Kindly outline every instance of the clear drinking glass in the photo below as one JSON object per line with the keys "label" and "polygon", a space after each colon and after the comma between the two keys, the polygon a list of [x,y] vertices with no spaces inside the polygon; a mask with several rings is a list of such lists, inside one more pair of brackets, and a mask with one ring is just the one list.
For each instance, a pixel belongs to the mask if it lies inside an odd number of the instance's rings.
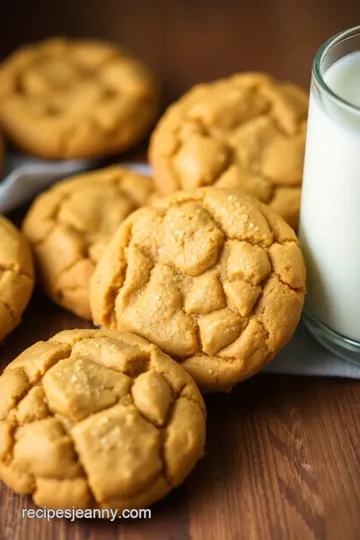
{"label": "clear drinking glass", "polygon": [[[317,340],[340,356],[353,362],[360,363],[360,26],[340,33],[327,41],[318,51],[313,63],[303,185],[301,206],[299,235],[308,268],[308,292],[304,313],[304,322]],[[342,63],[344,70],[338,69]]]}

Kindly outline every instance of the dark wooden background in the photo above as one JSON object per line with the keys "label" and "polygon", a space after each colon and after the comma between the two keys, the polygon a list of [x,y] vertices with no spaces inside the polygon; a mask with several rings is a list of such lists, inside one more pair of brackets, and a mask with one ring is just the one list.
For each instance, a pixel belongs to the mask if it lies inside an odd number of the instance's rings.
{"label": "dark wooden background", "polygon": [[[342,380],[261,375],[240,385],[230,394],[207,397],[208,429],[207,454],[185,484],[152,508],[152,521],[123,521],[115,524],[95,522],[56,520],[49,523],[39,520],[20,520],[21,509],[33,507],[29,499],[16,496],[3,486],[0,487],[0,540],[7,540],[164,540],[326,540],[360,540],[360,383]],[[132,50],[155,70],[162,81],[164,106],[195,83],[230,74],[238,70],[263,70],[308,87],[312,60],[316,50],[327,37],[343,29],[360,23],[360,0],[186,0],[175,2],[168,0],[1,0],[3,11],[0,18],[0,56],[4,56],[19,44],[56,34],[110,38]],[[20,328],[9,337],[0,354],[0,368],[38,339],[45,339],[60,329],[84,326],[84,322],[55,307],[36,292]]]}

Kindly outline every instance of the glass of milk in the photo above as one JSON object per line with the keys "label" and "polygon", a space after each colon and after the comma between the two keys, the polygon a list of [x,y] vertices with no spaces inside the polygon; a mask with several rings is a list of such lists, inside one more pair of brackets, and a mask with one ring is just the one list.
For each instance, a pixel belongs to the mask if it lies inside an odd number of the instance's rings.
{"label": "glass of milk", "polygon": [[313,64],[301,208],[299,235],[308,268],[308,292],[304,313],[305,323],[314,336],[326,347],[347,360],[360,363],[360,26],[343,32],[330,39],[319,49]]}

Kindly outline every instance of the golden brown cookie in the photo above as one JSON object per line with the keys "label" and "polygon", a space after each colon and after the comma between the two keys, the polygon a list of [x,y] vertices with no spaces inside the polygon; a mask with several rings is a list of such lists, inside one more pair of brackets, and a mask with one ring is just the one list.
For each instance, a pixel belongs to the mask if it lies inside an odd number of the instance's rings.
{"label": "golden brown cookie", "polygon": [[47,294],[57,303],[84,318],[91,319],[88,288],[90,278],[100,255],[113,234],[124,219],[133,211],[146,203],[153,192],[153,180],[148,177],[117,166],[107,168],[82,174],[59,183],[36,199],[25,218],[23,229],[31,244],[35,253],[40,285]]}
{"label": "golden brown cookie", "polygon": [[298,224],[308,102],[308,96],[303,90],[293,84],[277,81],[266,75],[254,73],[244,73],[193,88],[167,110],[152,135],[149,156],[160,191],[165,195],[179,189],[191,189],[201,186],[214,185],[218,187],[239,188],[254,196],[280,214],[295,229]]}
{"label": "golden brown cookie", "polygon": [[30,248],[26,239],[14,225],[4,217],[0,215],[0,341],[16,327],[20,323],[22,314],[26,307],[30,299],[34,283],[33,263]]}
{"label": "golden brown cookie", "polygon": [[305,281],[305,269],[303,259],[295,233],[284,221],[259,201],[240,192],[211,188],[204,188],[193,191],[176,193],[132,214],[120,227],[103,253],[92,279],[90,296],[94,322],[106,327],[119,328],[125,327],[148,339],[179,361],[193,377],[202,391],[217,391],[231,388],[235,384],[259,371],[290,339],[298,322],[304,301]]}
{"label": "golden brown cookie", "polygon": [[44,158],[62,159],[100,156],[122,151],[137,143],[146,134],[158,111],[158,89],[152,74],[138,61],[120,49],[116,45],[99,41],[73,40],[55,38],[32,45],[21,47],[0,65],[0,118],[4,131],[21,149]]}
{"label": "golden brown cookie", "polygon": [[55,508],[81,508],[94,507],[120,509],[145,508],[165,495],[184,480],[204,452],[205,434],[205,407],[201,396],[193,380],[179,365],[153,345],[134,334],[95,330],[67,330],[56,335],[48,341],[36,343],[8,365],[0,379],[0,478],[17,493],[32,494],[35,504]]}

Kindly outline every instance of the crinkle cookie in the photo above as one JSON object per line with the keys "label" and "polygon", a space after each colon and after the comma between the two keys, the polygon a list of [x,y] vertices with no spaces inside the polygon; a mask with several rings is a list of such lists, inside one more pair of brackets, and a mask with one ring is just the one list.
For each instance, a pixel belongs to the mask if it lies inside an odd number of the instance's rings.
{"label": "crinkle cookie", "polygon": [[158,108],[158,88],[153,76],[144,65],[113,44],[99,41],[73,40],[54,38],[35,44],[22,47],[9,56],[0,66],[0,121],[5,132],[14,143],[27,152],[46,158],[64,159],[101,156],[122,151],[134,145],[145,135],[156,116]]}
{"label": "crinkle cookie", "polygon": [[4,217],[0,215],[0,327],[0,341],[16,327],[20,323],[22,314],[26,307],[30,299],[34,284],[33,262],[30,248],[26,239],[14,225]]}
{"label": "crinkle cookie", "polygon": [[36,504],[53,508],[109,508],[118,509],[145,508],[165,495],[185,479],[204,452],[205,434],[205,407],[201,396],[192,378],[174,361],[155,346],[134,334],[95,330],[66,330],[56,335],[48,341],[36,343],[8,365],[0,379],[0,478],[13,490],[22,494],[31,494]]}
{"label": "crinkle cookie", "polygon": [[159,190],[165,195],[179,189],[191,189],[201,186],[213,185],[218,187],[239,188],[254,196],[277,212],[295,229],[298,224],[308,104],[308,96],[302,89],[290,83],[275,80],[267,75],[255,73],[243,73],[224,79],[194,87],[169,108],[161,119],[152,136],[149,155]]}
{"label": "crinkle cookie", "polygon": [[154,186],[151,178],[117,166],[107,168],[85,173],[59,183],[36,199],[24,220],[23,229],[33,248],[36,259],[40,287],[57,303],[84,318],[91,319],[89,300],[89,281],[99,257],[107,243],[122,221],[134,210],[147,203],[153,192]]}
{"label": "crinkle cookie", "polygon": [[240,192],[213,188],[201,188],[194,191],[176,193],[132,214],[120,227],[103,253],[92,279],[90,296],[94,321],[106,327],[119,328],[125,327],[148,339],[179,361],[193,377],[202,391],[216,391],[229,389],[238,382],[258,372],[265,363],[269,362],[290,339],[299,320],[304,301],[305,285],[305,266],[295,233],[278,215],[257,200]]}

